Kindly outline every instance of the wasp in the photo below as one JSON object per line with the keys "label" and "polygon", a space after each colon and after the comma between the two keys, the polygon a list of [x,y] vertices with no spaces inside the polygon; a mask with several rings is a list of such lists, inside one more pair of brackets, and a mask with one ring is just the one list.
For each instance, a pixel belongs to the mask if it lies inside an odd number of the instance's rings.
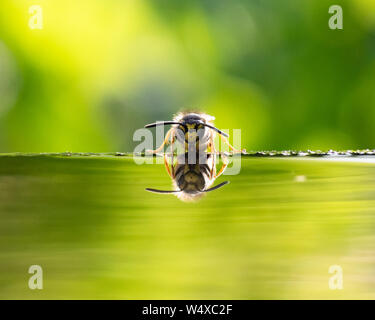
{"label": "wasp", "polygon": [[[227,181],[215,187],[210,188],[216,178],[220,176],[224,171],[228,163],[226,158],[223,158],[223,165],[217,174],[216,169],[216,155],[217,153],[214,141],[217,134],[233,153],[245,152],[236,149],[229,143],[227,134],[214,126],[214,117],[204,113],[198,112],[181,112],[176,115],[172,121],[162,121],[146,125],[145,128],[155,127],[161,125],[172,125],[171,129],[169,129],[161,146],[155,150],[149,152],[156,153],[162,151],[165,145],[171,145],[171,162],[168,161],[166,153],[164,155],[164,163],[168,174],[172,178],[175,190],[171,191],[166,191],[148,188],[148,191],[160,193],[175,193],[183,200],[194,200],[198,198],[205,192],[215,190],[228,183]],[[177,143],[184,148],[184,153],[177,156],[177,162],[174,161],[174,145]]]}
{"label": "wasp", "polygon": [[173,169],[173,175],[166,163],[167,171],[173,182],[174,190],[162,190],[150,188],[146,188],[147,191],[164,194],[175,194],[180,200],[188,202],[191,201],[195,201],[201,198],[205,193],[216,190],[229,183],[229,181],[225,181],[213,187],[211,187],[216,179],[222,174],[227,166],[227,161],[223,161],[223,165],[218,173],[213,169],[214,165],[216,168],[215,159],[216,156],[212,154],[202,153],[196,154],[196,161],[193,163],[189,163],[190,157],[188,153],[178,155],[176,163],[171,166]]}
{"label": "wasp", "polygon": [[160,147],[155,150],[152,150],[151,153],[157,153],[164,149],[165,145],[171,144],[172,150],[173,152],[173,146],[176,141],[184,145],[186,151],[191,150],[194,148],[197,150],[207,152],[208,149],[211,152],[216,153],[214,141],[216,134],[219,134],[219,136],[224,143],[228,145],[229,149],[234,152],[244,152],[236,149],[229,143],[228,139],[229,135],[215,127],[213,122],[215,117],[199,112],[180,112],[174,117],[172,121],[162,121],[146,125],[145,128],[168,125],[172,125],[172,128],[167,133],[163,142]]}

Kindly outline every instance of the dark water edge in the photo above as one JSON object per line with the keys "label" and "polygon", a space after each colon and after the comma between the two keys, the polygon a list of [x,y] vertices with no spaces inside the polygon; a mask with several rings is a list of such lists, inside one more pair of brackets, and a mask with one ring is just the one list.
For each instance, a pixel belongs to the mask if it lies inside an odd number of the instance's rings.
{"label": "dark water edge", "polygon": [[[330,150],[326,151],[316,150],[308,150],[302,151],[292,150],[287,150],[279,151],[275,150],[271,151],[250,151],[242,153],[241,156],[246,158],[247,157],[328,157],[345,157],[368,156],[375,156],[375,149],[359,149],[357,150]],[[19,152],[13,153],[0,153],[0,157],[13,156],[23,156],[32,157],[41,156],[72,157],[88,157],[92,156],[101,157],[106,157],[115,156],[122,157],[145,156],[145,153],[117,152],[98,153],[92,152],[70,152],[66,152],[56,153],[23,153]]]}
{"label": "dark water edge", "polygon": [[[286,156],[253,154],[241,157],[241,171],[239,175],[219,177],[217,184],[228,179],[231,183],[223,188],[207,195],[197,203],[184,203],[172,195],[147,194],[145,187],[171,188],[171,182],[162,164],[136,165],[129,154],[122,153],[98,154],[76,154],[72,153],[32,155],[10,154],[0,155],[0,298],[127,299],[273,299],[354,298],[375,299],[374,278],[375,262],[375,172],[373,151],[367,150],[337,154]],[[37,291],[28,289],[28,267],[34,264],[42,265],[44,273],[44,289]],[[331,265],[340,265],[343,270],[343,290],[331,290],[328,285]]]}

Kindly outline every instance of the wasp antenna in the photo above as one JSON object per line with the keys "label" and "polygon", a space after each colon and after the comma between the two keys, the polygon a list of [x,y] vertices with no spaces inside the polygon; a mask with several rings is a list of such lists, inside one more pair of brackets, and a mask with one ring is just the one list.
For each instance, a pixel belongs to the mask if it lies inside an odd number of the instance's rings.
{"label": "wasp antenna", "polygon": [[204,192],[208,192],[216,190],[224,186],[225,185],[230,183],[229,181],[225,181],[221,183],[216,186],[213,187],[209,189],[202,191]]}
{"label": "wasp antenna", "polygon": [[146,188],[145,190],[150,192],[164,194],[177,193],[182,191],[170,190],[161,190],[150,188]]}
{"label": "wasp antenna", "polygon": [[155,127],[161,125],[169,125],[176,124],[180,125],[181,124],[180,122],[170,121],[162,121],[158,122],[145,125],[145,128]]}
{"label": "wasp antenna", "polygon": [[224,137],[228,137],[230,136],[226,133],[222,131],[215,127],[205,123],[203,125],[211,129],[216,131],[217,132],[221,135],[226,136]]}

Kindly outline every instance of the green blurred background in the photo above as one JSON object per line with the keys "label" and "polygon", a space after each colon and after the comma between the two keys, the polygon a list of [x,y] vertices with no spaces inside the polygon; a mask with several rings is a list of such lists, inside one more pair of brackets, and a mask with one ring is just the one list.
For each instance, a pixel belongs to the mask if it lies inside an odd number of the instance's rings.
{"label": "green blurred background", "polygon": [[[119,151],[130,151],[135,147],[132,137],[134,130],[151,121],[169,119],[182,108],[197,108],[216,116],[216,124],[222,128],[242,128],[242,144],[248,149],[344,149],[373,147],[375,110],[375,2],[371,0],[324,1],[306,0],[235,0],[229,1],[207,0],[174,1],[160,0],[151,1],[141,0],[32,0],[3,0],[0,5],[0,152]],[[334,4],[342,5],[344,13],[344,30],[330,30],[328,8]],[[29,7],[35,4],[41,5],[43,10],[43,30],[29,29]]]}
{"label": "green blurred background", "polygon": [[[352,149],[372,147],[375,136],[375,0],[258,0],[248,1],[192,0],[188,1],[144,0],[2,0],[0,4],[0,152],[99,152],[132,151],[135,146],[132,137],[135,130],[154,120],[170,119],[181,108],[196,108],[216,116],[216,125],[223,129],[242,128],[242,145],[248,150],[279,149]],[[241,175],[219,177],[215,185],[228,178],[230,185],[209,194],[198,203],[183,203],[174,196],[146,193],[145,187],[171,189],[171,182],[162,165],[136,166],[131,157],[67,156],[0,156],[0,298],[174,298],[258,298],[374,298],[375,240],[375,167],[372,158],[310,158],[264,159],[241,157]],[[34,263],[45,269],[45,290],[29,291],[27,270]],[[328,267],[337,264],[345,269],[345,290],[330,290]],[[330,30],[328,8],[334,4],[342,5],[344,12],[344,30]],[[29,29],[30,5],[41,5],[43,10],[43,30]]]}

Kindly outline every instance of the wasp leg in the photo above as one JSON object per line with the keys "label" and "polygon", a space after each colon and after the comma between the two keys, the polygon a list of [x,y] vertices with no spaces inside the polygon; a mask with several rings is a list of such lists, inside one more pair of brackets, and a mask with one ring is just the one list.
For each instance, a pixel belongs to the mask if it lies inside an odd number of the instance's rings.
{"label": "wasp leg", "polygon": [[214,138],[213,131],[210,138],[210,140],[209,145],[212,158],[212,167],[210,171],[210,178],[212,178],[216,176],[216,150],[213,136]]}
{"label": "wasp leg", "polygon": [[163,150],[164,145],[165,145],[169,143],[168,141],[172,132],[174,131],[174,128],[171,128],[167,133],[163,142],[160,147],[154,150],[147,150],[147,152],[152,153],[154,154],[159,152],[159,151]]}
{"label": "wasp leg", "polygon": [[211,156],[213,156],[213,163],[211,171],[211,178],[215,177],[216,175],[216,155],[215,153]]}
{"label": "wasp leg", "polygon": [[171,141],[171,154],[172,152],[171,159],[171,169],[172,179],[175,178],[175,174],[174,157],[174,149],[175,135],[173,130]]}
{"label": "wasp leg", "polygon": [[223,164],[221,168],[217,174],[215,174],[215,179],[219,177],[225,170],[228,165],[228,159],[225,157],[223,157]]}
{"label": "wasp leg", "polygon": [[166,154],[165,156],[164,154],[164,164],[167,172],[169,176],[173,179],[173,177],[169,168],[169,164],[167,158]]}
{"label": "wasp leg", "polygon": [[247,151],[245,149],[241,150],[235,149],[229,142],[227,138],[221,135],[220,136],[221,140],[226,144],[228,145],[229,149],[235,153],[242,153]]}

